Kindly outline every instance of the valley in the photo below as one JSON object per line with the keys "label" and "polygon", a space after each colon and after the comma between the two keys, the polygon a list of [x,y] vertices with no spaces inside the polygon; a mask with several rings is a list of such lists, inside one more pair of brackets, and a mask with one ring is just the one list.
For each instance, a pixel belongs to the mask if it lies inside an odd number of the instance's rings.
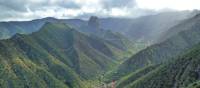
{"label": "valley", "polygon": [[88,19],[74,18],[66,19],[62,18],[48,17],[40,18],[27,21],[4,21],[0,22],[0,88],[199,88],[200,86],[200,14],[198,10],[190,11],[167,11],[141,16],[133,18],[113,17],[90,16]]}
{"label": "valley", "polygon": [[[9,85],[15,88],[22,88],[26,86],[26,85],[30,87],[47,88],[45,87],[52,88],[56,87],[63,88],[73,88],[71,87],[80,88],[89,88],[87,87],[98,85],[99,79],[98,81],[99,74],[102,74],[110,70],[116,66],[120,62],[124,60],[134,53],[141,49],[140,47],[136,47],[131,44],[135,44],[121,35],[116,34],[111,32],[106,36],[96,35],[92,35],[88,32],[82,33],[75,29],[69,26],[65,23],[55,23],[47,22],[42,26],[40,30],[27,35],[28,34],[20,34],[18,33],[9,39],[0,40],[1,50],[0,58],[1,56],[2,67],[1,78],[6,77],[1,83],[1,87],[5,87]],[[95,82],[91,84],[90,82],[87,82],[91,80]],[[107,33],[107,31],[102,31],[102,33]],[[9,74],[7,77],[5,73]],[[142,49],[144,47],[140,45]],[[4,69],[10,69],[8,70],[2,70]],[[17,80],[11,80],[15,78]],[[39,79],[41,81],[35,81]],[[60,83],[57,85],[55,84]]]}

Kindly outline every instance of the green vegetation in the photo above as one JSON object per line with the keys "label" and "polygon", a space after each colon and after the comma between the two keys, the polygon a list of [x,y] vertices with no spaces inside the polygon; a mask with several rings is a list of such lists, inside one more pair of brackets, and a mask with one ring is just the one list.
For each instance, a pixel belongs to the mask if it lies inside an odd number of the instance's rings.
{"label": "green vegetation", "polygon": [[119,80],[118,81],[117,88],[123,88],[125,84],[126,85],[127,85],[139,79],[141,78],[139,77],[142,77],[147,74],[153,70],[158,66],[160,65],[154,65],[156,66],[151,65],[153,66],[148,66],[138,70],[134,72],[129,74],[130,75],[125,76]]}
{"label": "green vegetation", "polygon": [[40,30],[29,35],[18,34],[14,35],[11,39],[8,39],[0,41],[0,58],[1,62],[0,71],[1,69],[0,76],[0,87],[3,88],[10,88],[8,87],[15,88],[88,88],[96,86],[96,83],[99,83],[98,78],[100,75],[113,68],[118,64],[119,57],[123,58],[119,53],[127,52],[127,50],[122,47],[115,44],[109,41],[95,36],[83,34],[63,23],[46,23]]}
{"label": "green vegetation", "polygon": [[195,16],[194,18],[189,19],[188,24],[186,20],[182,23],[185,25],[180,25],[176,26],[178,31],[179,30],[184,27],[183,31],[182,31],[166,40],[166,41],[150,46],[143,50],[137,53],[114,69],[105,76],[105,81],[109,84],[112,80],[116,80],[117,82],[117,88],[187,88],[198,88],[199,86],[199,69],[200,43],[200,39],[199,22],[198,23],[196,19],[200,17],[199,16]]}
{"label": "green vegetation", "polygon": [[[150,46],[143,50],[137,53],[130,58],[124,62],[117,68],[115,69],[106,76],[107,81],[116,80],[120,79],[125,76],[129,75],[131,73],[146,67],[153,65],[161,64],[172,60],[180,55],[184,53],[188,50],[192,48],[192,47],[200,42],[200,34],[199,25],[198,27],[199,22],[194,21],[195,25],[187,27],[187,30],[182,31],[176,35],[175,35],[163,42]],[[189,20],[188,24],[191,24]],[[185,26],[181,26],[184,27],[185,29]],[[178,28],[180,28],[179,26]],[[185,22],[184,23],[185,25]]]}
{"label": "green vegetation", "polygon": [[177,59],[166,64],[165,64],[157,69],[153,71],[152,72],[152,73],[140,80],[131,84],[130,84],[128,88],[161,88],[159,87],[166,88],[184,88],[188,86],[193,83],[193,86],[197,86],[198,85],[194,83],[198,81],[199,73],[199,64],[200,48],[200,44],[199,44],[196,46],[188,52],[185,54],[181,56]]}
{"label": "green vegetation", "polygon": [[[200,38],[199,21],[195,19],[200,18],[198,15],[193,18],[186,20],[182,23],[172,28],[177,34],[168,35],[169,38],[160,43],[146,47],[146,44],[131,41],[119,33],[114,33],[111,31],[100,28],[98,17],[92,17],[88,24],[78,25],[76,26],[77,30],[68,25],[63,21],[64,23],[57,22],[52,19],[53,22],[48,22],[43,25],[45,21],[38,24],[33,23],[30,29],[31,31],[23,30],[27,28],[24,24],[18,25],[12,24],[12,22],[0,27],[5,34],[0,35],[1,38],[6,38],[12,35],[14,35],[11,39],[5,39],[0,41],[0,88],[99,88],[106,84],[110,86],[112,81],[116,81],[116,88],[200,88],[199,78],[200,79]],[[8,27],[17,29],[12,33],[8,30],[6,30]],[[20,33],[33,33],[28,35],[20,34],[14,34],[19,32]],[[31,29],[36,29],[42,27],[39,31],[35,32]]]}
{"label": "green vegetation", "polygon": [[167,63],[164,63],[160,65],[154,66],[149,66],[136,71],[126,76],[125,76],[118,81],[117,88],[187,88],[198,88],[199,86],[199,66],[200,58],[199,60],[200,54],[200,44],[199,44],[197,45],[196,45],[192,48],[186,52],[186,53]]}

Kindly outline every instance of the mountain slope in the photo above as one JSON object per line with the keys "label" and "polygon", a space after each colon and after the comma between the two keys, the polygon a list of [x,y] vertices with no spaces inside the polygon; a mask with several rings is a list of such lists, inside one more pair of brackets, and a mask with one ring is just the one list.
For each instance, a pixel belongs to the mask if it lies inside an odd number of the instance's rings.
{"label": "mountain slope", "polygon": [[[99,17],[91,16],[87,24],[85,25],[80,26],[79,31],[84,33],[88,35],[95,36],[105,40],[110,44],[121,49],[125,51],[129,51],[134,49],[132,48],[136,48],[136,46],[134,46],[134,42],[130,41],[130,40],[120,33],[111,31],[110,30],[106,30],[101,27],[100,19],[98,18]],[[133,50],[137,52],[139,49],[139,47],[138,50],[136,49]]]}
{"label": "mountain slope", "polygon": [[[106,41],[102,39],[95,37],[88,36],[81,33],[62,23],[46,23],[41,29],[40,31],[33,33],[29,35],[25,35],[17,34],[10,39],[0,41],[0,54],[1,66],[2,72],[0,72],[1,79],[0,83],[2,84],[1,87],[5,86],[6,87],[12,86],[18,88],[28,87],[47,88],[88,88],[83,83],[83,81],[89,79],[93,79],[101,73],[111,68],[116,65],[117,55],[113,53],[113,48],[118,49],[117,47],[113,46]],[[15,78],[17,80],[11,80]]]}
{"label": "mountain slope", "polygon": [[166,88],[185,88],[189,86],[191,88],[198,88],[198,83],[200,74],[200,67],[199,69],[200,63],[200,58],[199,60],[200,54],[200,45],[198,44],[190,50],[185,54],[181,56],[175,60],[171,61],[170,63],[164,64],[155,70],[143,77],[141,79],[131,83],[124,88],[161,88],[159,87]]}
{"label": "mountain slope", "polygon": [[[164,62],[169,61],[188,50],[189,49],[193,46],[199,43],[200,41],[199,36],[200,38],[200,30],[197,28],[193,28],[193,25],[192,27],[188,27],[187,26],[188,30],[183,31],[175,35],[163,42],[162,43],[153,45],[139,52],[135,55],[134,55],[129,59],[120,65],[117,70],[114,71],[110,74],[113,75],[109,77],[109,79],[113,79],[113,77],[115,77],[114,79],[117,79],[124,76],[129,74],[130,73],[137,71],[139,69],[152,65],[159,64]],[[190,21],[188,21],[188,24],[190,24]],[[192,17],[191,19],[193,19]]]}
{"label": "mountain slope", "polygon": [[[182,11],[178,12],[176,11],[173,11],[169,12],[163,12],[153,15],[149,15],[136,18],[132,19],[114,18],[108,18],[100,19],[100,24],[103,29],[111,30],[115,32],[118,32],[124,35],[130,39],[135,40],[139,40],[144,42],[146,41],[150,41],[157,42],[160,36],[162,36],[162,34],[166,32],[172,27],[186,19],[193,17],[197,12],[193,11],[194,12],[186,11]],[[164,35],[163,37],[165,37]]]}
{"label": "mountain slope", "polygon": [[31,21],[16,21],[4,22],[0,22],[0,39],[6,39],[11,37],[17,33],[23,34],[27,34],[37,31],[47,22],[53,22],[51,23],[58,22],[62,22],[68,24],[73,27],[76,28],[85,23],[87,23],[82,20],[76,19],[58,19],[50,17],[48,17],[46,18],[33,20]]}
{"label": "mountain slope", "polygon": [[[99,25],[98,23],[99,28],[106,30],[111,30],[112,32],[116,32],[120,33],[124,35],[130,39],[135,40],[152,40],[150,41],[156,40],[155,38],[162,35],[161,33],[166,31],[171,27],[175,25],[185,19],[192,17],[195,13],[195,10],[194,12],[186,11],[183,11],[179,12],[169,12],[161,13],[154,15],[143,16],[138,18],[133,19],[119,18],[100,18],[98,21]],[[0,39],[5,39],[9,38],[15,34],[17,33],[24,34],[30,33],[34,32],[38,30],[47,22],[62,22],[67,24],[74,28],[79,29],[79,28],[83,29],[83,25],[87,25],[90,21],[91,20],[86,21],[79,19],[58,19],[50,17],[47,17],[47,18],[32,20],[33,21],[23,21],[17,22],[19,21],[4,22],[0,22]],[[94,33],[98,33],[100,31],[98,31]],[[94,17],[93,15],[91,18]]]}
{"label": "mountain slope", "polygon": [[[109,42],[113,45],[121,49],[128,51],[127,53],[129,54],[133,54],[133,52],[136,52],[140,50],[140,48],[134,47],[133,48],[133,43],[130,41],[125,37],[119,33],[114,33],[110,31],[104,30],[99,27],[100,25],[99,20],[97,17],[96,22],[92,22],[96,20],[92,20],[91,22],[91,19],[88,21],[89,22],[78,19],[58,19],[50,17],[48,17],[46,18],[33,20],[31,21],[22,21],[16,22],[18,21],[8,22],[0,22],[0,39],[5,39],[9,38],[17,33],[22,34],[30,34],[30,33],[38,31],[46,22],[56,23],[57,22],[61,22],[69,25],[69,26],[74,28],[81,32],[83,32],[87,34],[90,34],[91,37],[95,37],[93,36],[99,37],[102,39],[104,39]],[[93,23],[95,23],[98,25],[93,25]],[[92,17],[90,18],[94,18],[96,17]],[[129,49],[131,50],[126,50]],[[121,51],[120,49],[119,52]],[[86,30],[88,31],[85,31]]]}
{"label": "mountain slope", "polygon": [[196,14],[193,18],[185,20],[180,24],[177,25],[173,27],[167,31],[163,33],[162,34],[162,35],[159,39],[159,41],[163,41],[171,37],[172,36],[176,35],[177,34],[182,31],[186,30],[190,30],[191,28],[196,29],[200,28],[199,27],[199,23],[200,17],[199,19],[199,14]]}

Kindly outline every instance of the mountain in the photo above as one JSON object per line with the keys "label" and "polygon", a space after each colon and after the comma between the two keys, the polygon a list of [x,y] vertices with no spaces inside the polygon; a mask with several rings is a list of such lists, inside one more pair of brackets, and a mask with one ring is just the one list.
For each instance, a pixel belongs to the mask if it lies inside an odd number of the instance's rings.
{"label": "mountain", "polygon": [[104,29],[103,29],[100,27],[99,18],[95,16],[91,16],[88,21],[87,24],[80,26],[79,31],[80,31],[89,35],[94,34],[98,36],[104,35],[103,34]]}
{"label": "mountain", "polygon": [[[175,12],[171,11],[173,12],[163,12],[153,15],[144,16],[137,18],[130,18],[132,19],[124,18],[100,18],[93,16],[92,15],[88,21],[87,21],[79,19],[58,19],[50,17],[45,18],[41,19],[38,19],[30,21],[22,21],[0,22],[0,30],[1,28],[0,35],[0,39],[4,39],[9,38],[15,34],[17,33],[24,34],[28,34],[34,32],[38,30],[47,22],[60,22],[65,23],[72,27],[76,29],[81,29],[80,31],[90,32],[90,31],[94,32],[98,34],[102,31],[109,30],[113,32],[117,32],[132,40],[137,41],[135,40],[150,41],[154,41],[156,42],[160,40],[156,38],[160,36],[164,37],[166,36],[162,36],[170,28],[182,21],[191,17],[195,15],[199,11],[192,11],[194,12],[189,11],[185,11]],[[99,28],[101,30],[95,30],[95,28]],[[94,30],[89,30],[90,29],[92,29]],[[87,29],[88,29],[88,30],[84,30]]]}
{"label": "mountain", "polygon": [[162,34],[162,35],[159,39],[161,42],[165,40],[170,37],[175,35],[182,31],[189,30],[192,28],[194,29],[198,29],[199,27],[199,23],[200,19],[199,16],[200,14],[196,14],[193,18],[184,20],[182,23],[175,26],[168,30],[167,32],[163,33]]}
{"label": "mountain", "polygon": [[[23,35],[17,34],[13,37],[12,38],[7,40],[3,40],[0,42],[1,48],[0,56],[1,60],[1,87],[5,87],[3,88],[9,87],[20,88],[29,87],[48,88],[46,87],[53,88],[57,87],[60,88],[69,88],[73,86],[76,87],[81,87],[81,80],[80,80],[78,75],[68,66],[62,62],[52,55],[49,54],[47,50],[43,49],[41,45],[37,42],[36,41],[33,36],[39,34],[37,33],[33,33],[32,36]],[[45,31],[44,27],[42,30]],[[43,32],[38,32],[41,33]]]}
{"label": "mountain", "polygon": [[[178,34],[171,37],[165,41],[158,44],[153,45],[141,51],[134,55],[130,58],[124,62],[116,69],[112,72],[107,75],[107,79],[111,80],[115,79],[115,80],[119,79],[124,76],[126,76],[134,72],[136,72],[142,69],[148,68],[149,66],[156,65],[167,62],[172,60],[178,56],[184,53],[195,45],[199,43],[200,41],[200,31],[197,26],[191,26],[187,27],[187,30],[179,32]],[[190,24],[190,22],[189,20],[196,18],[197,20],[197,16],[194,17],[188,20],[188,23],[186,24]],[[185,22],[184,22],[182,23],[181,23],[178,25],[185,24]],[[176,27],[180,28],[182,27],[178,26]],[[184,28],[185,28],[185,26],[181,26]],[[200,17],[199,15],[198,19]]]}
{"label": "mountain", "polygon": [[178,12],[174,11],[176,12],[164,12],[153,15],[146,16],[139,18],[135,19],[135,20],[131,25],[126,32],[126,34],[133,38],[140,39],[145,40],[143,41],[148,41],[150,40],[154,42],[157,42],[159,37],[160,36],[167,31],[172,27],[178,24],[184,20],[192,17],[197,13],[193,13],[189,11],[182,11]]}
{"label": "mountain", "polygon": [[[182,11],[178,12],[176,11],[173,11],[169,12],[163,12],[153,15],[149,15],[136,18],[132,19],[118,18],[105,18],[100,20],[101,27],[104,29],[111,30],[117,32],[119,32],[124,35],[130,39],[135,40],[146,42],[146,41],[150,41],[154,43],[158,43],[156,42],[159,41],[159,37],[163,35],[162,34],[166,32],[172,27],[178,24],[184,20],[192,17],[196,14],[197,14],[198,11]],[[164,35],[163,37],[165,37]]]}
{"label": "mountain", "polygon": [[0,39],[5,39],[9,38],[15,34],[17,33],[24,34],[28,34],[34,32],[38,30],[47,22],[60,22],[65,23],[74,28],[77,29],[82,32],[96,33],[98,35],[102,35],[102,31],[110,30],[114,33],[119,33],[130,40],[143,42],[148,43],[150,42],[154,44],[155,43],[160,42],[164,39],[170,38],[167,36],[171,34],[168,33],[171,33],[169,29],[179,23],[187,19],[192,17],[198,13],[198,11],[182,11],[178,12],[176,11],[172,11],[170,12],[163,12],[153,15],[142,16],[142,17],[127,19],[129,18],[99,18],[95,16],[91,16],[89,20],[87,21],[79,19],[58,19],[50,17],[44,18],[42,19],[38,19],[30,21],[24,21],[16,22],[18,21],[4,22],[0,22],[0,30],[1,28],[0,35]]}
{"label": "mountain", "polygon": [[[78,28],[78,32],[79,31],[87,35],[91,36],[95,36],[105,40],[105,41],[110,42],[108,43],[119,48],[130,53],[131,54],[132,54],[144,48],[147,45],[145,45],[141,43],[142,48],[137,46],[138,43],[133,41],[131,41],[125,36],[120,33],[116,32],[114,32],[110,30],[103,29],[100,25],[101,25],[100,20],[102,19],[99,19],[99,18],[95,16],[91,16],[88,22],[86,23],[88,24],[83,25]],[[128,58],[130,56],[126,54]],[[125,56],[124,54],[123,56]]]}
{"label": "mountain", "polygon": [[0,70],[1,68],[0,76],[1,80],[0,81],[0,87],[7,87],[22,88],[26,87],[41,88],[88,88],[88,85],[84,84],[88,80],[95,80],[98,75],[107,71],[114,67],[117,63],[118,56],[117,52],[123,52],[123,50],[105,40],[98,37],[90,36],[83,34],[63,23],[45,23],[40,30],[31,34],[27,35],[20,34],[16,34],[10,39],[0,40],[0,64],[1,62]]}
{"label": "mountain", "polygon": [[53,23],[58,22],[62,22],[68,24],[73,27],[76,28],[85,23],[83,20],[75,19],[58,19],[50,17],[48,17],[46,18],[33,20],[31,21],[16,21],[4,22],[0,22],[0,39],[6,39],[11,37],[17,33],[24,34],[29,34],[33,32],[37,31],[47,22],[51,22]]}
{"label": "mountain", "polygon": [[4,39],[9,38],[17,33],[24,34],[28,34],[34,32],[38,30],[42,27],[45,22],[54,22],[57,20],[54,18],[50,18],[50,17],[48,18],[40,19],[29,21],[21,21],[17,22],[19,21],[4,22],[0,22],[0,30],[1,28],[0,35],[1,33],[0,38],[0,39]]}
{"label": "mountain", "polygon": [[[126,37],[119,33],[117,33],[107,30],[102,29],[100,26],[99,18],[94,16],[93,16],[88,20],[90,21],[85,21],[78,19],[58,19],[50,17],[45,18],[41,19],[32,20],[32,21],[10,22],[0,22],[0,30],[1,28],[0,35],[0,39],[5,39],[9,38],[17,33],[22,34],[30,34],[37,31],[47,22],[55,23],[59,22],[67,24],[71,27],[72,27],[78,30],[79,31],[89,35],[99,37],[108,41],[116,46],[118,46],[118,48],[123,48],[124,50],[132,48],[137,48],[137,47],[133,47],[134,44],[130,41]],[[138,50],[134,49],[134,53],[135,52],[139,50],[140,50],[139,47]]]}
{"label": "mountain", "polygon": [[[148,73],[142,77],[134,81],[127,83],[127,85],[122,88],[125,88],[163,88],[198,88],[199,86],[199,82],[200,70],[199,65],[200,67],[200,58],[199,60],[200,54],[200,44],[198,44],[194,46],[194,47],[184,54],[180,56],[174,60],[168,63],[162,64],[164,65],[159,66],[155,69]],[[120,88],[122,87],[119,87]]]}
{"label": "mountain", "polygon": [[[182,11],[180,12],[162,12],[158,14],[150,15],[132,19],[120,18],[99,18],[95,16],[91,16],[88,21],[77,19],[58,19],[50,17],[28,21],[14,22],[16,21],[8,22],[0,22],[0,88],[101,88],[107,84],[109,86],[116,85],[116,88],[198,88],[200,85],[200,59],[198,59],[200,55],[200,15],[198,11]],[[151,46],[146,47],[147,44]]]}

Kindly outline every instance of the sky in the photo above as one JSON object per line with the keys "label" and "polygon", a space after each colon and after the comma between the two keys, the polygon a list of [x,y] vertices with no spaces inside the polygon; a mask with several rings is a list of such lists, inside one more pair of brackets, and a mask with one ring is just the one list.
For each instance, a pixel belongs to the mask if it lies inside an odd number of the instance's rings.
{"label": "sky", "polygon": [[173,10],[180,10],[178,11],[185,10],[189,10],[200,9],[200,0],[0,0],[0,12],[1,10],[0,17],[0,21],[26,20],[37,19],[47,17],[53,17],[62,19],[75,18],[87,18],[92,15],[98,16],[101,17],[136,17],[144,15],[150,14],[168,9]]}

